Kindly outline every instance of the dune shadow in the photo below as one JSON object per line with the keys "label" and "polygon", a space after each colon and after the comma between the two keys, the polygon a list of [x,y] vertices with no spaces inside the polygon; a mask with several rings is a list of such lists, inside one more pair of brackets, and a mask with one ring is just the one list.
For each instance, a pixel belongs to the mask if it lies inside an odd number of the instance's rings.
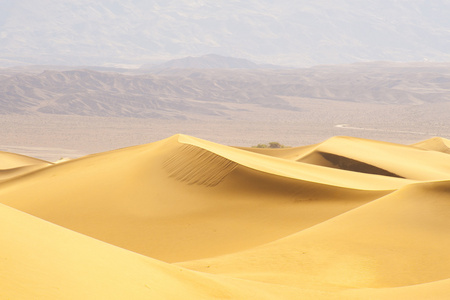
{"label": "dune shadow", "polygon": [[347,157],[325,152],[317,152],[326,160],[333,165],[329,167],[356,172],[371,174],[386,176],[401,178],[405,178],[404,177],[375,166],[356,160]]}

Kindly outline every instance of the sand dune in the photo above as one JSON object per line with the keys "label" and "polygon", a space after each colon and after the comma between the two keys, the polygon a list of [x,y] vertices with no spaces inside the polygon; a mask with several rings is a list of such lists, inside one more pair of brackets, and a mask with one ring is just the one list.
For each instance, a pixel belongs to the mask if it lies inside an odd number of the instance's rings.
{"label": "sand dune", "polygon": [[322,296],[324,293],[313,291],[304,291],[291,288],[280,289],[276,286],[203,274],[168,264],[98,241],[15,210],[0,204],[1,252],[0,299],[185,299],[189,298],[196,299],[271,299],[305,294],[310,297]]}
{"label": "sand dune", "polygon": [[391,299],[397,297],[412,299],[419,295],[440,299],[450,292],[450,241],[447,230],[450,226],[450,156],[433,140],[409,146],[348,137],[336,137],[319,144],[278,150],[230,147],[185,135],[176,135],[157,142],[91,155],[57,164],[53,164],[7,153],[0,157],[0,165],[12,172],[18,168],[40,167],[0,182],[1,242],[9,246],[0,250],[0,258],[4,267],[0,268],[0,297],[9,298],[77,299],[82,298],[142,299],[147,298],[174,299],[299,299]]}
{"label": "sand dune", "polygon": [[[282,160],[255,154],[182,135],[178,135],[160,142],[98,154],[56,165],[5,183],[0,190],[0,196],[3,203],[52,222],[113,244],[159,259],[172,262],[218,255],[245,249],[276,239],[313,225],[386,194],[410,182],[402,179],[354,173],[305,164]],[[264,235],[259,234],[262,226],[267,228]],[[144,239],[137,232],[144,232],[149,236]],[[248,228],[239,236],[235,236],[242,228]],[[198,248],[197,243],[202,243],[204,247]]]}
{"label": "sand dune", "polygon": [[0,182],[43,168],[51,165],[51,163],[39,159],[28,157],[23,155],[6,152],[0,151]]}
{"label": "sand dune", "polygon": [[[416,144],[412,147],[397,144],[375,141],[351,137],[334,137],[324,142],[313,146],[282,149],[281,151],[259,150],[252,150],[268,155],[276,155],[284,158],[321,166],[365,173],[404,178],[415,180],[442,180],[447,179],[450,171],[450,157],[442,153],[449,151],[447,145],[450,145],[450,141],[442,138],[437,138]],[[422,151],[424,150],[434,150],[432,151]]]}
{"label": "sand dune", "polygon": [[437,151],[450,154],[450,140],[443,138],[439,137],[435,137],[415,144],[412,145],[426,150],[430,150]]}
{"label": "sand dune", "polygon": [[[327,289],[376,288],[395,287],[420,284],[447,279],[450,275],[450,261],[448,257],[450,250],[450,240],[447,235],[450,224],[450,204],[448,200],[450,189],[450,181],[445,181],[410,185],[391,194],[305,230],[257,248],[227,256],[191,262],[186,262],[180,265],[203,271],[280,284],[289,283],[305,287],[319,286]],[[280,265],[280,257],[286,258],[285,262]]]}
{"label": "sand dune", "polygon": [[50,163],[42,160],[22,155],[18,154],[1,151],[0,152],[0,169],[9,169],[33,165],[49,165]]}

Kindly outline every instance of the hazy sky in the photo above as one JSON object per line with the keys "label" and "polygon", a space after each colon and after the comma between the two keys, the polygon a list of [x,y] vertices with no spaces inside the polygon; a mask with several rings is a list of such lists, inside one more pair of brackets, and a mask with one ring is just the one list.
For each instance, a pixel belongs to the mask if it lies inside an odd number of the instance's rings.
{"label": "hazy sky", "polygon": [[339,63],[376,60],[415,61],[449,61],[450,55],[450,1],[442,0],[427,1],[423,0],[370,0],[274,1],[248,0],[244,1],[130,0],[100,0],[96,1],[78,0],[0,0],[0,66],[22,63],[55,64],[141,64],[192,55],[196,56],[210,53],[246,58],[254,61],[286,65],[303,66],[327,63]]}

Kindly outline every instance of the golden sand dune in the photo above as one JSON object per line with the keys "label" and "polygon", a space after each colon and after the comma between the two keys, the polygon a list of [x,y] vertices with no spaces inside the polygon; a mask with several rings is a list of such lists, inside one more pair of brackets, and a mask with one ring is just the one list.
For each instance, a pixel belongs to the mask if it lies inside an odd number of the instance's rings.
{"label": "golden sand dune", "polygon": [[[183,266],[202,271],[267,282],[282,284],[290,283],[297,286],[334,289],[395,287],[419,284],[450,278],[450,241],[448,229],[450,228],[450,181],[445,181],[410,185],[379,199],[287,237],[249,250],[225,256],[183,263]],[[286,258],[284,262],[280,264],[280,257]]]}
{"label": "golden sand dune", "polygon": [[[450,158],[442,153],[450,153],[448,146],[450,146],[450,141],[442,138],[435,138],[413,145],[414,147],[384,142],[374,141],[351,137],[334,137],[324,142],[316,145],[304,147],[292,148],[287,148],[279,150],[246,148],[251,151],[317,165],[365,173],[404,178],[415,180],[439,180],[448,178],[450,170]],[[433,151],[423,151],[425,150],[435,150]]]}
{"label": "golden sand dune", "polygon": [[437,151],[450,154],[450,140],[443,138],[439,137],[435,137],[415,144],[413,146],[424,149],[429,150]]}
{"label": "golden sand dune", "polygon": [[450,293],[450,240],[448,236],[450,225],[450,155],[417,145],[407,146],[347,137],[337,137],[315,145],[277,150],[234,148],[184,135],[176,135],[158,142],[101,153],[48,166],[0,183],[0,209],[2,229],[1,243],[11,245],[0,250],[0,282],[0,297],[62,299],[97,298],[222,299],[388,299],[395,297],[414,299],[417,294],[438,299]]}
{"label": "golden sand dune", "polygon": [[39,159],[28,157],[23,155],[12,153],[0,151],[0,182],[21,175],[43,168],[51,165],[51,163]]}
{"label": "golden sand dune", "polygon": [[288,287],[282,289],[278,286],[227,278],[199,273],[175,266],[110,245],[55,225],[0,204],[0,241],[2,246],[0,252],[0,299],[228,299],[272,299],[305,295],[309,297],[322,296],[323,293],[316,291],[300,290]]}
{"label": "golden sand dune", "polygon": [[[5,183],[0,190],[1,202],[49,221],[119,246],[159,259],[172,262],[218,255],[246,249],[287,235],[316,224],[382,196],[410,182],[402,179],[349,172],[267,157],[182,135],[178,135],[160,142],[98,154],[56,165]],[[265,234],[260,234],[261,228],[265,228]],[[204,244],[199,250],[198,243]]]}
{"label": "golden sand dune", "polygon": [[33,165],[47,165],[51,164],[51,163],[38,159],[18,154],[8,152],[0,151],[0,169],[9,169]]}

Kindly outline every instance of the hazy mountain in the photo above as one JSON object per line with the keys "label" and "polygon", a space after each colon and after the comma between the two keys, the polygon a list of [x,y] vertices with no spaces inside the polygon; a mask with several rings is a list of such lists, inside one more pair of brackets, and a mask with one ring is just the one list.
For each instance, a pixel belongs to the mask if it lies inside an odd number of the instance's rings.
{"label": "hazy mountain", "polygon": [[279,0],[214,1],[198,0],[100,0],[96,1],[80,0],[2,0],[0,12],[0,65],[33,64],[93,65],[154,63],[187,56],[198,56],[210,53],[248,59],[257,62],[299,66],[374,60],[417,61],[445,61],[450,59],[450,1],[442,0],[427,1],[423,0],[313,0]]}
{"label": "hazy mountain", "polygon": [[260,80],[259,76],[246,79],[247,74],[225,73],[212,74],[196,72],[188,74],[157,75],[127,75],[116,73],[87,70],[78,70],[56,71],[52,70],[37,74],[30,73],[26,74],[1,75],[0,80],[0,114],[50,114],[73,115],[142,117],[183,118],[195,118],[201,116],[212,116],[229,115],[234,110],[243,110],[245,104],[266,107],[295,110],[295,108],[282,99],[259,90],[259,86],[251,83]]}
{"label": "hazy mountain", "polygon": [[[237,58],[229,57],[222,56],[214,54],[209,54],[198,57],[193,57],[191,56],[183,58],[171,60],[161,64],[155,65],[144,65],[141,69],[152,69],[156,70],[175,69],[248,69],[269,68],[269,65],[259,65],[249,60]],[[276,68],[276,66],[271,66],[272,68]]]}
{"label": "hazy mountain", "polygon": [[209,116],[232,118],[236,112],[251,112],[261,108],[272,109],[269,114],[275,114],[290,111],[304,110],[304,100],[313,101],[319,105],[327,105],[321,100],[347,102],[416,105],[450,101],[450,64],[421,63],[413,64],[372,63],[340,66],[324,66],[306,69],[279,70],[213,69],[170,69],[154,74],[125,74],[114,72],[101,72],[90,70],[51,70],[40,73],[0,72],[0,114],[62,114],[98,116],[156,117],[161,118],[186,118],[193,119]]}

